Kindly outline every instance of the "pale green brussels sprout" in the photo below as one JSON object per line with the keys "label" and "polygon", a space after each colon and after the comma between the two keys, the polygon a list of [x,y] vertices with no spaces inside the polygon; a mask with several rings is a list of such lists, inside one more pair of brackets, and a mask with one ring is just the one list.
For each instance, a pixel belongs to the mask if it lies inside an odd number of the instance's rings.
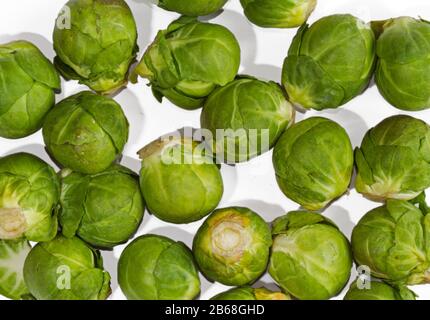
{"label": "pale green brussels sprout", "polygon": [[28,255],[24,265],[24,279],[29,291],[34,298],[38,300],[104,300],[111,294],[110,281],[110,276],[108,272],[104,271],[102,258],[99,251],[93,249],[86,245],[83,241],[76,237],[68,239],[62,236],[57,236],[54,240],[47,242],[40,243],[33,247]]}
{"label": "pale green brussels sprout", "polygon": [[23,269],[25,260],[31,248],[30,243],[26,240],[0,240],[0,294],[11,299],[18,300],[29,294],[28,290],[25,284],[23,276]]}
{"label": "pale green brussels sprout", "polygon": [[357,282],[354,282],[350,287],[343,300],[415,300],[416,296],[411,290],[404,286],[396,287],[391,286],[383,282],[375,281],[370,281],[370,288],[365,287],[361,288],[357,285]]}
{"label": "pale green brussels sprout", "polygon": [[53,168],[37,157],[33,155],[25,153],[18,153],[0,158],[0,239],[18,239],[24,237],[31,241],[47,241],[53,239],[56,235],[58,226],[57,221],[57,207],[60,195],[60,182]]}
{"label": "pale green brussels sprout", "polygon": [[169,25],[167,29],[159,32],[153,43],[149,47],[134,72],[132,79],[137,82],[137,74],[149,80],[154,95],[160,102],[164,96],[177,106],[187,109],[196,109],[202,106],[206,98],[216,87],[225,85],[234,79],[240,66],[240,47],[234,35],[226,28],[220,25],[200,22],[195,18],[189,17],[182,17]]}
{"label": "pale green brussels sprout", "polygon": [[296,211],[274,220],[272,232],[274,239],[269,266],[269,272],[277,284],[284,290],[300,300],[322,300],[331,298],[339,293],[349,280],[352,263],[352,257],[349,242],[333,222],[319,214],[310,212]]}
{"label": "pale green brussels sprout", "polygon": [[42,126],[43,120],[48,111],[55,105],[55,92],[61,90],[60,80],[59,76],[51,62],[43,55],[38,48],[31,43],[26,41],[16,41],[1,45],[0,46],[0,136],[6,138],[21,138],[29,135],[39,130]]}
{"label": "pale green brussels sprout", "polygon": [[216,12],[220,10],[225,4],[228,0],[158,0],[158,6],[164,9],[169,11],[173,11],[187,16],[203,16],[211,14]]}
{"label": "pale green brussels sprout", "polygon": [[82,92],[65,99],[56,105],[47,116],[43,128],[43,138],[48,151],[59,164],[78,172],[90,174],[98,173],[108,168],[122,152],[128,137],[129,124],[119,104],[110,98],[94,94],[90,92]]}
{"label": "pale green brussels sprout", "polygon": [[137,229],[141,221],[145,210],[137,175],[130,170],[120,165],[114,165],[108,169],[98,174],[88,175],[73,172],[67,169],[62,171],[61,209],[59,219],[63,235],[70,238],[76,235],[94,247],[110,248],[127,241]]}
{"label": "pale green brussels sprout", "polygon": [[294,121],[294,109],[287,100],[280,86],[274,82],[264,82],[251,77],[241,77],[223,87],[216,89],[205,102],[201,117],[201,127],[210,130],[212,135],[207,141],[219,158],[221,157],[224,162],[232,163],[246,161],[267,151],[272,147],[288,125]]}
{"label": "pale green brussels sprout", "polygon": [[269,251],[272,243],[269,226],[258,214],[247,208],[239,207],[231,207],[216,210],[208,217],[198,231],[194,239],[193,246],[193,252],[197,263],[202,273],[210,280],[219,282],[225,285],[236,286],[242,286],[255,282],[266,270],[269,257]]}
{"label": "pale green brussels sprout", "polygon": [[368,85],[374,69],[375,61],[375,36],[370,27],[360,20],[350,15],[332,15],[320,19],[311,26],[303,25],[299,30],[289,50],[288,56],[284,63],[282,75],[282,82],[292,103],[306,109],[321,110],[331,108],[336,108],[346,103],[362,92]]}
{"label": "pale green brussels sprout", "polygon": [[423,195],[420,195],[418,199],[412,201],[421,203],[419,208],[409,201],[388,199],[385,205],[374,209],[365,214],[353,230],[352,237],[352,247],[355,260],[357,264],[369,267],[373,276],[395,284],[405,284],[410,285],[430,283],[430,276],[428,271],[430,266],[430,247],[428,243],[430,236],[430,223],[429,208],[424,204]]}
{"label": "pale green brussels sprout", "polygon": [[403,110],[416,111],[430,108],[430,23],[421,19],[419,20],[408,17],[402,17],[373,23],[373,26],[380,35],[377,41],[377,47],[376,51],[378,59],[375,80],[379,90],[384,97],[389,103],[398,108]]}
{"label": "pale green brussels sprout", "polygon": [[273,156],[273,162],[279,187],[287,197],[309,210],[318,210],[327,206],[330,202],[344,194],[347,190],[351,179],[353,168],[353,152],[350,140],[345,130],[335,122],[325,118],[313,117],[302,121],[287,129],[275,146]]}
{"label": "pale green brussels sprout", "polygon": [[357,169],[356,190],[369,198],[377,200],[384,200],[388,198],[407,200],[413,199],[430,186],[430,127],[423,121],[406,115],[397,115],[384,120],[375,127],[369,130],[362,141],[361,147],[355,150],[355,160]]}
{"label": "pale green brussels sprout", "polygon": [[308,18],[314,10],[317,4],[317,0],[240,0],[246,16],[251,22],[261,27],[272,28],[292,28],[300,26],[307,21]]}
{"label": "pale green brussels sprout", "polygon": [[291,300],[290,296],[281,292],[274,292],[267,289],[263,287],[261,288],[254,288],[247,286],[242,287],[237,287],[221,293],[211,298],[211,300]]}
{"label": "pale green brussels sprout", "polygon": [[200,281],[197,269],[191,252],[188,247],[181,242],[177,242],[165,237],[151,234],[142,236],[136,239],[127,246],[121,255],[118,266],[118,280],[122,291],[129,300],[193,300],[200,292]]}
{"label": "pale green brussels sprout", "polygon": [[142,193],[149,211],[160,219],[172,223],[188,223],[199,220],[214,210],[222,198],[223,192],[223,183],[220,171],[211,156],[206,155],[204,148],[200,148],[198,143],[189,138],[175,137],[165,138],[161,137],[148,145],[139,152],[142,163],[140,174],[140,184]]}
{"label": "pale green brussels sprout", "polygon": [[114,92],[127,84],[128,71],[130,66],[135,60],[138,49],[137,44],[137,30],[135,21],[132,13],[126,2],[122,0],[69,0],[60,13],[56,21],[53,37],[54,48],[57,54],[54,62],[57,68],[66,79],[78,80],[98,93],[107,94]]}

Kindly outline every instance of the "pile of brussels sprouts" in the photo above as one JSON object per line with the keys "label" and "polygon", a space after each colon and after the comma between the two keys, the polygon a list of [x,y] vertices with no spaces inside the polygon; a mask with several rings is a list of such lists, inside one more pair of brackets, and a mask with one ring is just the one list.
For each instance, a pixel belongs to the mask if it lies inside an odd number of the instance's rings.
{"label": "pile of brussels sprouts", "polygon": [[[367,132],[360,147],[354,150],[347,132],[338,123],[323,117],[314,117],[295,123],[295,108],[320,110],[340,107],[364,91],[373,77],[383,97],[396,108],[413,112],[430,108],[430,23],[407,17],[366,23],[348,14],[331,15],[308,25],[306,21],[317,5],[316,0],[240,0],[245,16],[257,26],[268,28],[299,28],[284,63],[281,84],[238,74],[240,63],[240,46],[233,33],[223,26],[198,20],[198,16],[214,14],[220,11],[228,0],[159,0],[158,7],[183,15],[158,33],[138,64],[137,28],[132,12],[124,0],[70,0],[67,4],[71,15],[70,28],[60,28],[57,22],[53,35],[56,56],[52,64],[33,43],[19,40],[0,46],[0,137],[11,139],[25,137],[41,129],[47,152],[60,168],[59,172],[38,157],[27,153],[10,154],[0,158],[0,294],[12,299],[107,299],[111,293],[111,276],[104,268],[100,252],[128,242],[118,262],[118,282],[127,299],[196,299],[200,293],[200,276],[234,288],[214,296],[212,300],[254,300],[329,299],[340,293],[349,281],[352,266],[367,266],[373,278],[354,282],[344,298],[350,300],[398,300],[415,299],[415,294],[406,286],[430,283],[430,209],[426,204],[424,191],[430,187],[430,126],[413,116],[399,115],[385,119]],[[139,174],[119,164],[129,133],[129,124],[121,107],[111,96],[130,82],[136,82],[139,76],[147,79],[156,99],[165,98],[183,109],[201,109],[201,128],[213,133],[212,138],[197,141],[184,135],[166,140],[161,137],[138,151],[142,166]],[[245,207],[218,208],[224,189],[219,159],[229,164],[245,162],[272,149],[274,177],[284,195],[302,207],[268,223],[257,212]],[[365,214],[353,230],[351,241],[323,214],[324,208],[349,191],[355,166],[355,189],[369,199],[383,203]],[[205,219],[194,238],[192,249],[180,241],[154,234],[144,234],[130,242],[142,222],[145,209],[161,220],[175,224],[185,224]],[[92,89],[69,96],[55,105],[55,94],[61,90],[60,77],[77,80]],[[245,150],[240,148],[241,143],[251,141],[251,130],[268,130],[267,147],[259,144]],[[253,286],[267,271],[280,289],[275,291]],[[239,130],[240,134],[218,138],[217,129]]]}

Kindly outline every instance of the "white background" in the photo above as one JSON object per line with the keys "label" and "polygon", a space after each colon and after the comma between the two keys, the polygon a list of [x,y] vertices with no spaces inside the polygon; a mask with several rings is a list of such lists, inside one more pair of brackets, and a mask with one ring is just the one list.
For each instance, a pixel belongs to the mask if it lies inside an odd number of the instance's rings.
{"label": "white background", "polygon": [[[122,164],[138,172],[140,165],[136,152],[146,144],[164,134],[186,126],[199,127],[200,111],[184,111],[165,100],[161,105],[154,99],[145,81],[141,79],[138,85],[131,85],[114,98],[122,105],[130,124],[130,137],[125,149]],[[250,24],[242,14],[239,0],[229,0],[224,12],[210,21],[228,27],[238,37],[242,51],[242,62],[240,72],[280,82],[282,64],[296,29],[263,29]],[[298,209],[298,205],[286,198],[277,186],[269,152],[247,163],[235,167],[223,166],[222,170],[225,186],[225,193],[220,206],[247,206],[262,215],[268,222],[289,211]],[[52,45],[52,32],[56,16],[66,1],[62,0],[1,0],[0,5],[0,43],[21,39],[32,41],[51,59],[55,56]],[[335,120],[347,129],[354,146],[359,145],[366,131],[388,116],[403,113],[420,118],[430,123],[430,110],[412,113],[402,112],[389,105],[380,95],[373,84],[366,92],[340,109],[321,112],[310,111],[305,114],[298,113],[296,121],[317,115]],[[310,19],[310,23],[324,16],[337,13],[350,13],[366,21],[383,19],[405,15],[430,19],[430,4],[428,0],[395,1],[391,0],[319,0],[318,6]],[[138,42],[140,49],[139,58],[155,36],[158,30],[166,28],[178,15],[163,10],[151,4],[149,0],[127,0],[137,21],[139,36]],[[335,221],[349,238],[354,225],[362,215],[379,204],[367,200],[353,190],[329,207],[323,214]],[[167,236],[191,246],[193,237],[201,222],[180,226],[165,223],[145,212],[145,218],[136,235],[154,233]],[[54,166],[44,149],[41,131],[21,140],[9,140],[0,138],[0,156],[22,151],[33,153]],[[105,267],[111,274],[113,295],[109,299],[125,299],[117,283],[116,266],[124,244],[109,252],[103,252]],[[218,284],[213,284],[202,278],[202,299],[207,299],[228,288]],[[74,82],[63,82],[63,92],[57,96],[57,101],[87,88]],[[430,286],[421,285],[413,288],[421,299],[430,299]],[[275,290],[273,282],[267,274],[256,285],[265,285]],[[341,299],[347,288],[336,298]],[[356,277],[353,271],[351,281]]]}

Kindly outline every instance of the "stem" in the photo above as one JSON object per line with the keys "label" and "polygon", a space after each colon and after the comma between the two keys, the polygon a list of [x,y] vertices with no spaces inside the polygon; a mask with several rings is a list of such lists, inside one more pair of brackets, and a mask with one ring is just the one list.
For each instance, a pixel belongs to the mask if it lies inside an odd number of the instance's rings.
{"label": "stem", "polygon": [[15,239],[19,238],[23,236],[27,228],[27,222],[25,217],[20,208],[0,208],[0,239]]}
{"label": "stem", "polygon": [[225,258],[229,258],[233,260],[239,260],[242,256],[244,251],[248,248],[251,241],[251,238],[245,227],[236,221],[224,221],[219,224],[215,226],[212,232],[212,246],[213,250],[216,254],[221,256]]}

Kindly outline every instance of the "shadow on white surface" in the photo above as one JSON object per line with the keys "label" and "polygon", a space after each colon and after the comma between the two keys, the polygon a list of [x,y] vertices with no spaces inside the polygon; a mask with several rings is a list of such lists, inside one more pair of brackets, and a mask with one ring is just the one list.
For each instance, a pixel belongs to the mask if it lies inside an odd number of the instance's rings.
{"label": "shadow on white surface", "polygon": [[255,65],[255,61],[257,54],[257,41],[256,34],[252,26],[245,17],[237,12],[230,10],[226,9],[221,16],[219,16],[217,23],[218,23],[228,28],[236,37],[239,42],[241,49],[241,65],[244,70],[250,70],[251,66]]}
{"label": "shadow on white surface", "polygon": [[[132,91],[127,88],[125,88],[121,93],[116,96],[114,100],[120,104],[122,108],[129,123],[129,137],[128,141],[133,142],[140,141],[142,136],[145,119],[143,112],[143,107],[139,99]],[[133,153],[137,153],[138,150],[134,150]],[[127,144],[125,148],[127,149]]]}
{"label": "shadow on white surface", "polygon": [[375,77],[376,76],[372,76],[372,77],[367,88],[364,90],[367,90],[375,86],[376,86]]}
{"label": "shadow on white surface", "polygon": [[150,43],[152,41],[151,36],[152,11],[154,4],[154,0],[132,0],[127,2],[132,11],[136,21],[138,33],[138,43],[139,49],[138,58],[142,55],[146,48]]}
{"label": "shadow on white surface", "polygon": [[137,154],[135,159],[129,156],[124,155],[121,159],[120,162],[120,164],[128,168],[137,174],[139,174],[141,167],[141,161],[137,158]]}
{"label": "shadow on white surface", "polygon": [[44,55],[52,61],[55,56],[55,53],[53,47],[52,41],[39,34],[27,32],[21,33],[14,35],[0,35],[0,43],[5,43],[20,40],[25,40],[30,42],[37,46],[41,50]]}
{"label": "shadow on white surface", "polygon": [[263,287],[272,291],[277,292],[281,291],[281,290],[272,279],[272,281],[270,281],[270,277],[267,273],[266,275],[262,277],[264,278],[259,280],[252,285],[253,288],[261,288]]}
{"label": "shadow on white surface", "polygon": [[295,113],[294,124],[299,122],[303,120],[307,117],[308,110],[302,109],[300,108],[294,107]]}
{"label": "shadow on white surface", "polygon": [[330,110],[325,110],[325,115],[321,116],[328,116],[331,120],[335,121],[343,127],[347,132],[351,140],[353,147],[360,146],[363,138],[368,129],[367,125],[363,118],[358,114],[345,108],[339,107],[341,108]]}
{"label": "shadow on white surface", "polygon": [[250,64],[244,67],[246,68],[240,73],[244,75],[249,75],[257,78],[261,80],[269,80],[274,81],[280,84],[281,80],[282,68],[276,66],[261,64]]}
{"label": "shadow on white surface", "polygon": [[57,93],[55,97],[56,103],[58,103],[64,99],[67,98],[66,93],[64,89],[65,87],[65,83],[67,82],[64,78],[60,76],[61,86],[61,92]]}
{"label": "shadow on white surface", "polygon": [[348,189],[348,194],[351,190],[355,189],[356,180],[357,176],[357,171],[355,167],[354,168],[353,173],[351,179]]}
{"label": "shadow on white surface", "polygon": [[243,200],[231,203],[231,206],[237,206],[249,208],[261,216],[266,222],[270,223],[275,219],[281,216],[286,214],[286,212],[280,205],[269,203],[263,201],[252,199],[246,199],[248,200]]}
{"label": "shadow on white surface", "polygon": [[149,232],[151,234],[159,235],[167,237],[175,241],[180,241],[184,243],[190,248],[192,247],[193,238],[193,234],[181,229],[174,225],[170,226],[166,226],[160,227],[154,229]]}
{"label": "shadow on white surface", "polygon": [[[353,229],[355,225],[351,218],[350,213],[349,211],[344,208],[340,206],[336,205],[333,205],[329,207],[321,214],[326,217],[333,221],[339,228],[348,239],[351,239],[351,234]],[[356,214],[358,213],[353,213]]]}
{"label": "shadow on white surface", "polygon": [[[151,8],[149,9],[154,9],[149,6],[156,6],[155,5],[160,1],[158,0],[131,0],[126,2],[130,3],[131,2],[131,3],[136,2],[136,3],[145,4],[147,5]],[[128,5],[132,6],[130,4]]]}
{"label": "shadow on white surface", "polygon": [[133,240],[143,235],[152,233],[152,229],[153,229],[157,222],[155,217],[150,213],[146,207],[145,208],[144,216],[137,230],[133,236],[130,240],[125,246],[124,244],[124,248],[119,248],[121,252],[125,247],[127,245]]}
{"label": "shadow on white surface", "polygon": [[349,289],[352,283],[357,279],[358,275],[355,264],[354,264],[351,270],[350,278],[349,279],[347,283],[340,293],[335,297],[331,300],[343,300],[343,298]]}
{"label": "shadow on white surface", "polygon": [[[219,285],[212,282],[211,282],[202,275],[200,271],[199,274],[199,276],[201,284],[201,291],[199,296],[197,299],[203,300],[206,299],[210,299],[212,296],[207,297],[206,294],[209,290],[209,289],[213,287],[217,287]],[[205,295],[204,299],[203,296],[203,295]]]}
{"label": "shadow on white surface", "polygon": [[221,200],[219,206],[228,206],[230,200],[234,194],[236,189],[238,177],[237,171],[234,166],[231,166],[223,164],[221,166],[221,173],[223,181],[224,189],[223,195]]}
{"label": "shadow on white surface", "polygon": [[256,63],[256,58],[258,54],[258,43],[256,33],[254,27],[243,14],[226,9],[219,18],[219,23],[227,27],[235,35],[239,42],[241,49],[241,69],[240,74],[253,76],[262,80],[271,80],[280,83],[282,69],[281,67],[265,64],[260,64]]}
{"label": "shadow on white surface", "polygon": [[[225,10],[224,8],[214,13],[204,16],[198,17],[199,21],[211,23],[211,20],[216,18],[222,14],[224,14]],[[156,0],[152,0],[153,1],[158,1]],[[151,0],[147,0],[147,1],[151,1]]]}
{"label": "shadow on white surface", "polygon": [[223,285],[215,281],[209,280],[199,269],[199,276],[201,284],[201,291],[199,295],[196,299],[199,300],[203,300],[212,298],[215,294],[208,294],[209,289],[214,288],[216,288]]}
{"label": "shadow on white surface", "polygon": [[49,155],[46,150],[44,145],[40,144],[29,144],[27,145],[20,146],[18,147],[10,150],[4,155],[9,155],[22,152],[29,153],[35,155],[43,160],[55,168],[58,168],[59,166]]}
{"label": "shadow on white surface", "polygon": [[103,265],[105,270],[108,271],[111,277],[111,285],[112,293],[112,297],[119,288],[119,286],[117,276],[117,271],[118,259],[115,257],[113,249],[108,251],[100,251],[102,255],[103,261]]}

